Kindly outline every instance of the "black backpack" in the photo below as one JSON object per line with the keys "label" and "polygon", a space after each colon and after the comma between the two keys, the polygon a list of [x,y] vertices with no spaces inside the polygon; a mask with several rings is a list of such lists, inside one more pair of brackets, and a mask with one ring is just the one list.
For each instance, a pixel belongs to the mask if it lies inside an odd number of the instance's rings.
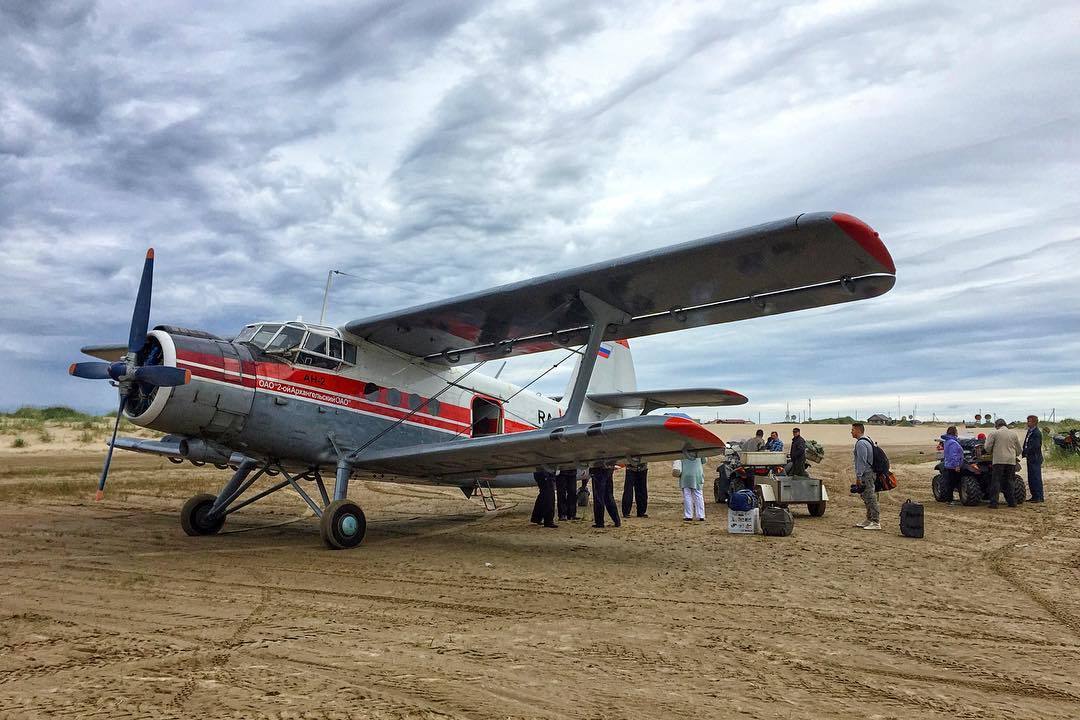
{"label": "black backpack", "polygon": [[884,451],[871,439],[865,435],[860,438],[860,440],[866,439],[871,445],[872,449],[872,455],[871,468],[875,475],[887,474],[890,470],[890,462],[888,457]]}

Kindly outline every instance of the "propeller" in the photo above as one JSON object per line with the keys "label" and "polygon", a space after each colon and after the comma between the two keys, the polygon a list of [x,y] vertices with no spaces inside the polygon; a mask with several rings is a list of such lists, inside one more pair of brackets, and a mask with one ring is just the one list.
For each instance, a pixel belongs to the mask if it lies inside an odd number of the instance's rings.
{"label": "propeller", "polygon": [[128,400],[138,386],[153,388],[181,386],[190,382],[190,371],[161,365],[140,365],[139,355],[146,345],[152,290],[154,252],[152,248],[147,251],[131,322],[127,350],[123,360],[112,362],[89,362],[73,363],[69,368],[69,374],[76,377],[95,380],[110,380],[115,382],[119,391],[119,404],[107,453],[100,477],[95,500],[102,500],[120,420]]}

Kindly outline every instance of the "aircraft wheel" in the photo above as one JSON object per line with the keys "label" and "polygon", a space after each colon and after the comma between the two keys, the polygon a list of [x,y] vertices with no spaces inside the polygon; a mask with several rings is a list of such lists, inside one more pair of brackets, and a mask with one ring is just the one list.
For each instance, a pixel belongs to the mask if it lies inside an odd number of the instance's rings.
{"label": "aircraft wheel", "polygon": [[1018,504],[1025,502],[1027,494],[1027,487],[1022,477],[1018,476],[1014,476],[1012,486],[1014,501]]}
{"label": "aircraft wheel", "polygon": [[168,456],[167,459],[170,463],[177,464],[181,464],[185,461],[183,458]]}
{"label": "aircraft wheel", "polygon": [[820,517],[825,514],[827,501],[821,501],[807,503],[807,508],[810,515],[814,517]]}
{"label": "aircraft wheel", "polygon": [[362,541],[366,532],[366,517],[359,505],[346,499],[333,501],[324,511],[320,523],[320,534],[325,544],[332,549],[346,549],[358,546]]}
{"label": "aircraft wheel", "polygon": [[969,475],[965,475],[961,479],[959,496],[961,503],[965,506],[972,506],[979,505],[983,500],[983,492],[979,478]]}
{"label": "aircraft wheel", "polygon": [[950,500],[952,495],[952,491],[943,475],[937,473],[932,480],[932,492],[935,500],[939,502],[946,502]]}
{"label": "aircraft wheel", "polygon": [[181,525],[185,533],[190,536],[200,536],[216,534],[221,530],[225,522],[225,515],[215,518],[206,517],[216,500],[216,496],[209,494],[199,494],[189,499],[182,508],[180,515]]}

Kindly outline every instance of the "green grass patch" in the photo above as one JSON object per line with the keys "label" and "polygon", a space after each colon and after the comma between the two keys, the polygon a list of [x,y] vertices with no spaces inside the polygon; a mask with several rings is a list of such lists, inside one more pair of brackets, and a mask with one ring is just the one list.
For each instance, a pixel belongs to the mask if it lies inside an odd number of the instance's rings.
{"label": "green grass patch", "polygon": [[1066,453],[1059,448],[1054,446],[1052,450],[1044,453],[1044,461],[1048,466],[1080,471],[1080,454],[1073,452]]}
{"label": "green grass patch", "polygon": [[27,443],[25,439],[21,437],[16,437],[12,443],[12,448],[23,448],[27,447]]}
{"label": "green grass patch", "polygon": [[66,406],[54,406],[41,408],[26,406],[19,409],[12,413],[0,414],[1,417],[42,422],[91,422],[97,419],[95,416],[80,412]]}

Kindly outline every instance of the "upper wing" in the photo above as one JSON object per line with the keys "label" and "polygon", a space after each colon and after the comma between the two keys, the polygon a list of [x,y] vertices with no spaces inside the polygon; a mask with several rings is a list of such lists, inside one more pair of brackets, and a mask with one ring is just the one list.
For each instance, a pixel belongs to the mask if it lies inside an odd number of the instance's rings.
{"label": "upper wing", "polygon": [[359,337],[433,362],[451,365],[542,351],[586,343],[590,319],[578,295],[585,291],[631,316],[629,323],[609,326],[603,339],[617,340],[874,297],[890,290],[895,282],[895,265],[875,231],[854,217],[839,213],[815,213],[702,239],[348,323],[344,329]]}
{"label": "upper wing", "polygon": [[445,483],[481,476],[492,477],[532,471],[539,467],[575,467],[603,462],[639,458],[646,460],[677,459],[687,450],[702,455],[718,454],[724,451],[724,441],[701,425],[683,418],[641,416],[632,418],[431,444],[364,453],[350,464],[357,470]]}
{"label": "upper wing", "polygon": [[694,389],[638,390],[627,392],[605,393],[591,393],[587,396],[590,401],[610,407],[624,409],[638,409],[649,408],[645,412],[664,407],[725,406],[747,404],[748,398],[743,395],[730,390],[703,388]]}

